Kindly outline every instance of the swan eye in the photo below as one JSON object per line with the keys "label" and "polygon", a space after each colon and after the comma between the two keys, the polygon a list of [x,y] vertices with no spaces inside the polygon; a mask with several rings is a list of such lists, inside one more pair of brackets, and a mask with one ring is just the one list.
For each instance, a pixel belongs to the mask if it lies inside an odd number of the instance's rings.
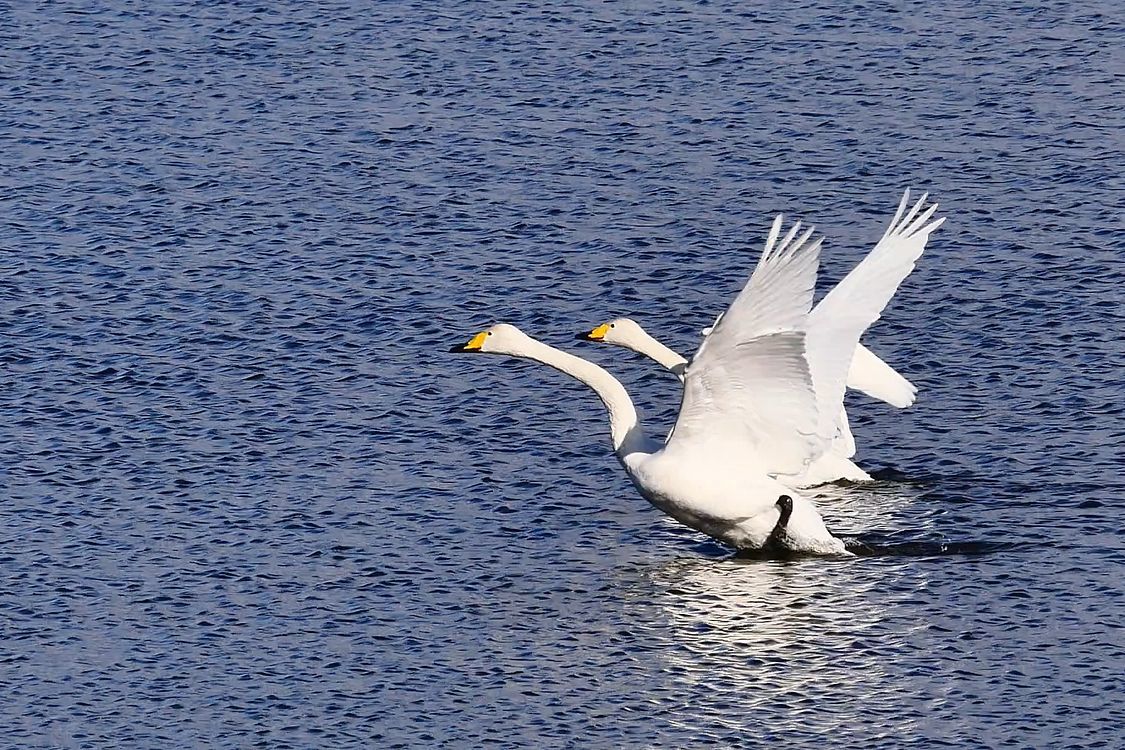
{"label": "swan eye", "polygon": [[612,323],[608,326],[612,329],[615,328],[615,324],[613,323]]}

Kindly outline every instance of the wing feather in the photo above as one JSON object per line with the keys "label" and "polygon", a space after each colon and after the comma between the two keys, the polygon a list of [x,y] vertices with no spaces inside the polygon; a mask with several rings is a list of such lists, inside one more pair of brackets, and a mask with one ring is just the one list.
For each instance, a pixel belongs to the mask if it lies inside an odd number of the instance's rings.
{"label": "wing feather", "polygon": [[918,389],[908,380],[862,344],[857,344],[848,372],[846,382],[847,388],[860,391],[873,398],[878,399],[898,408],[905,408],[913,404]]}
{"label": "wing feather", "polygon": [[823,439],[830,440],[835,433],[836,416],[841,406],[847,376],[860,336],[876,320],[924,251],[929,235],[944,222],[944,217],[926,224],[937,208],[936,204],[922,210],[928,195],[924,194],[904,216],[902,211],[910,198],[907,190],[888,229],[872,251],[834,288],[827,294],[810,314],[808,320],[807,352],[811,374],[815,385],[820,425],[818,431]]}
{"label": "wing feather", "polygon": [[756,459],[767,473],[796,474],[802,471],[821,445],[817,437],[816,403],[805,355],[805,333],[801,331],[782,331],[764,335],[736,345],[724,356],[714,359],[703,369],[694,362],[687,369],[680,412],[668,443],[706,445],[748,461]]}
{"label": "wing feather", "polygon": [[707,445],[748,458],[757,457],[770,473],[798,474],[822,447],[817,434],[818,422],[810,372],[805,356],[805,329],[818,267],[821,238],[814,239],[811,227],[798,236],[801,224],[797,223],[781,238],[782,217],[778,215],[772,226],[761,258],[745,287],[716,322],[687,367],[681,408],[668,445]]}
{"label": "wing feather", "polygon": [[[812,303],[812,295],[819,264],[821,237],[810,243],[813,231],[811,227],[797,239],[801,223],[796,221],[782,240],[778,241],[784,217],[779,214],[774,221],[761,257],[749,280],[727,310],[717,319],[710,337],[726,329],[720,336],[720,342],[727,335],[744,342],[765,332],[803,328]],[[702,346],[697,356],[704,352]]]}
{"label": "wing feather", "polygon": [[832,452],[845,458],[852,458],[856,452],[856,446],[845,409],[841,407],[837,420],[837,432],[832,442]]}

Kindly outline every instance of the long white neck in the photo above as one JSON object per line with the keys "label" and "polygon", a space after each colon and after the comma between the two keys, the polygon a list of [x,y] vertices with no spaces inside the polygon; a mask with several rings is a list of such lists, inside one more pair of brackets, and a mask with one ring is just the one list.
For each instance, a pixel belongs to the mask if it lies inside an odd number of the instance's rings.
{"label": "long white neck", "polygon": [[659,447],[650,443],[643,433],[637,412],[626,390],[618,380],[598,365],[530,338],[526,337],[524,344],[518,351],[509,351],[513,355],[541,362],[577,379],[591,388],[599,397],[608,411],[612,440],[615,453],[623,461],[625,456],[634,453],[649,453]]}
{"label": "long white neck", "polygon": [[686,359],[653,337],[645,331],[641,330],[640,336],[627,346],[634,351],[648,357],[675,374],[682,380],[687,363]]}

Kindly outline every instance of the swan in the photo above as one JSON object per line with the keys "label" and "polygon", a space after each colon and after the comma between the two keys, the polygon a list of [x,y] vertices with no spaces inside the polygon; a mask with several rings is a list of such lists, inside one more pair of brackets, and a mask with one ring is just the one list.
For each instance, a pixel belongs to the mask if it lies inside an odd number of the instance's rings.
{"label": "swan", "polygon": [[[797,473],[826,449],[818,430],[818,396],[813,390],[806,345],[805,324],[811,305],[822,240],[810,241],[811,227],[797,239],[797,224],[779,241],[783,218],[779,215],[772,225],[762,255],[750,279],[685,368],[683,397],[674,427],[663,445],[646,437],[634,405],[621,383],[598,365],[534,339],[504,322],[481,332],[450,351],[499,354],[529,359],[555,368],[590,387],[607,408],[613,451],[639,493],[657,508],[683,524],[738,549],[772,549],[819,555],[849,554],[842,541],[830,533],[813,503],[773,477],[773,473]],[[850,353],[864,329],[876,319],[921,252],[917,242],[904,241],[881,244],[860,264],[868,271],[853,278],[851,293],[861,298],[830,332]],[[838,368],[841,391],[847,357],[826,358],[825,366]]]}
{"label": "swan", "polygon": [[[806,488],[834,481],[871,481],[870,475],[852,461],[856,448],[842,401],[842,390],[836,423],[825,425],[830,433],[821,437],[830,440],[828,449],[798,475],[778,475],[781,481],[794,488]],[[898,408],[905,408],[914,402],[917,388],[862,344],[857,341],[845,380],[846,387],[858,390]],[[576,338],[616,345],[650,358],[672,373],[683,382],[688,360],[653,337],[635,321],[626,317],[604,323],[587,332],[579,333]],[[880,242],[897,242],[902,235],[920,227],[936,210],[936,204],[931,206],[921,219],[919,213],[928,196],[924,194],[904,216],[910,191],[906,190],[893,219]],[[827,296],[813,310],[809,317],[809,327],[821,325],[847,297],[846,293],[835,298]],[[807,339],[809,359],[814,360],[820,356],[834,356],[824,337],[812,336]],[[927,226],[927,232],[919,237],[923,249],[929,233],[941,225],[939,221]],[[814,388],[824,385],[816,376],[825,374],[825,368],[813,368]],[[704,335],[711,333],[709,328],[703,331]]]}

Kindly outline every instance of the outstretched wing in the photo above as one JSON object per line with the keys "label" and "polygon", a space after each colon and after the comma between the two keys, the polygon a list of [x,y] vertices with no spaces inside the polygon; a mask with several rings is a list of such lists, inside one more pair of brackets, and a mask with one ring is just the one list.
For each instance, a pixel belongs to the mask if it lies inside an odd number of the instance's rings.
{"label": "outstretched wing", "polygon": [[944,222],[944,218],[930,221],[938,205],[925,206],[928,194],[923,194],[909,211],[905,211],[910,196],[907,189],[888,228],[871,253],[825,296],[809,315],[806,341],[808,361],[816,393],[820,435],[829,440],[835,432],[835,421],[842,404],[846,379],[860,336],[876,320],[924,251],[929,235]]}
{"label": "outstretched wing", "polygon": [[816,403],[805,355],[805,323],[810,310],[822,239],[811,240],[812,228],[799,235],[799,222],[781,238],[782,216],[778,216],[772,225],[761,259],[744,288],[715,324],[688,365],[680,411],[668,445],[710,446],[748,460],[757,459],[768,473],[799,473],[818,450]]}

